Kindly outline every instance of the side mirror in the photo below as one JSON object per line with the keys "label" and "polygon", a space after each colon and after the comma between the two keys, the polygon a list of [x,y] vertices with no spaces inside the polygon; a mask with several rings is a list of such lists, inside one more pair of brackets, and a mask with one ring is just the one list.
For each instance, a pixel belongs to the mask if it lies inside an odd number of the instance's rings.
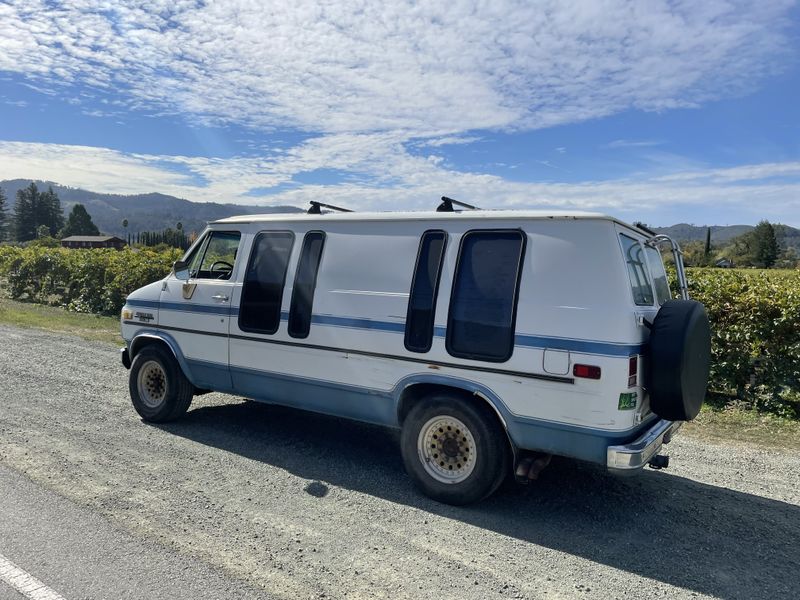
{"label": "side mirror", "polygon": [[190,276],[189,271],[189,264],[182,260],[174,261],[173,268],[173,272],[176,278],[183,281],[188,281]]}

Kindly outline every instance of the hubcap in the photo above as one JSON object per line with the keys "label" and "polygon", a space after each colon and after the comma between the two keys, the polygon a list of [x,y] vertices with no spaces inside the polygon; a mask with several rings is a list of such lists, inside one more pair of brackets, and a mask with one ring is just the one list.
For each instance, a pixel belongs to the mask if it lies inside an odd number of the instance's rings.
{"label": "hubcap", "polygon": [[137,385],[140,398],[145,405],[151,408],[156,408],[163,402],[167,391],[166,375],[161,365],[155,361],[148,361],[141,368],[138,375]]}
{"label": "hubcap", "polygon": [[420,460],[428,474],[441,483],[455,484],[467,479],[473,471],[477,457],[476,446],[473,435],[462,421],[451,416],[441,415],[431,419],[421,428],[418,440],[418,452]]}

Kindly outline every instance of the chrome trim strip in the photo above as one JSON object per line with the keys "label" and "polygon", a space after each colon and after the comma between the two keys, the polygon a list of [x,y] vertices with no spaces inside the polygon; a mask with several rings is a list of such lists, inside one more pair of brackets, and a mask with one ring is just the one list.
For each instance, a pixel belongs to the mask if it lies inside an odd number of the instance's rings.
{"label": "chrome trim strip", "polygon": [[658,453],[664,443],[668,443],[676,431],[682,426],[683,422],[679,421],[670,421],[661,419],[634,441],[629,444],[609,446],[607,450],[607,466],[610,471],[619,473],[634,472],[644,467],[652,457]]}

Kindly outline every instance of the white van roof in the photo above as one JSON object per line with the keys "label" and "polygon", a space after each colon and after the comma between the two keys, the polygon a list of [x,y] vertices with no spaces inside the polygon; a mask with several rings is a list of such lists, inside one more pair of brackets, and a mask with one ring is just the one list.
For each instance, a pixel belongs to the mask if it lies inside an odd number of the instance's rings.
{"label": "white van roof", "polygon": [[384,212],[331,212],[323,214],[291,213],[258,214],[235,216],[216,221],[212,224],[235,224],[265,222],[349,221],[380,221],[459,220],[486,219],[507,220],[511,219],[528,220],[562,219],[566,220],[583,219],[606,220],[613,221],[632,229],[636,229],[634,226],[602,213],[579,211],[510,210],[468,210],[452,212],[420,211]]}

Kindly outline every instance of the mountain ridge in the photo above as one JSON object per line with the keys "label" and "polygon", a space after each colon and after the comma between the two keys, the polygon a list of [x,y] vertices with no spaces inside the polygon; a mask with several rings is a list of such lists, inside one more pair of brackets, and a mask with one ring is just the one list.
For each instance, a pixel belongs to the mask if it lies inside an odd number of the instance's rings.
{"label": "mountain ridge", "polygon": [[[59,197],[66,216],[75,204],[80,203],[84,205],[101,232],[122,237],[142,231],[162,230],[168,227],[174,228],[179,221],[186,232],[201,231],[207,222],[237,215],[303,212],[301,208],[290,206],[254,206],[220,203],[196,202],[156,192],[126,195],[103,193],[60,185],[55,182],[25,179],[0,180],[0,186],[7,195],[10,213],[15,204],[17,191],[33,183],[42,191],[52,187]],[[122,226],[123,219],[128,219],[128,229]]]}

